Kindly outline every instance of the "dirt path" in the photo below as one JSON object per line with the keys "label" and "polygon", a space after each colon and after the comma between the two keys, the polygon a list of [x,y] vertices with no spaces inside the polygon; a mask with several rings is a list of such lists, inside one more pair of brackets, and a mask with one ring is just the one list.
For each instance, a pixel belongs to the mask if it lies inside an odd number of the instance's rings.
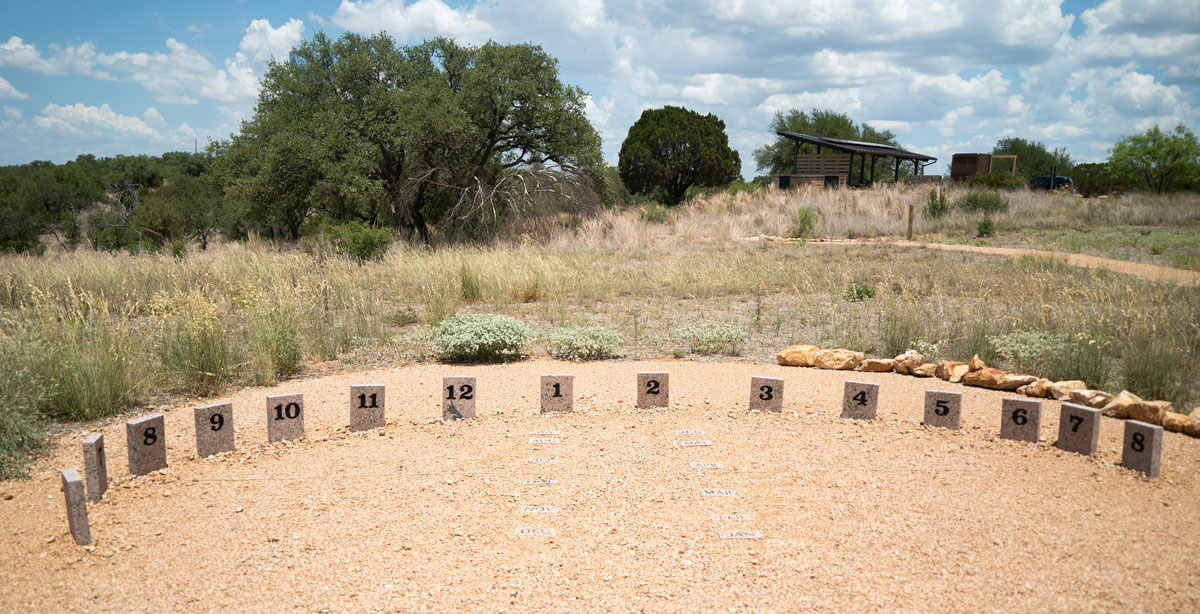
{"label": "dirt path", "polygon": [[1148,264],[1081,254],[1017,248],[993,247],[970,245],[931,243],[901,240],[894,240],[886,243],[902,247],[917,247],[947,251],[963,251],[1014,258],[1028,255],[1060,259],[1073,266],[1094,269],[1102,269],[1129,274],[1155,281],[1170,281],[1181,285],[1200,286],[1200,272]]}
{"label": "dirt path", "polygon": [[[192,405],[165,408],[169,466],[161,475],[127,478],[122,422],[103,427],[113,482],[103,500],[89,508],[95,551],[77,548],[69,537],[56,469],[81,466],[81,432],[66,435],[28,481],[0,483],[0,611],[232,612],[607,611],[765,612],[1200,611],[1200,473],[1200,440],[1166,432],[1161,477],[1153,481],[1118,466],[1122,422],[1103,418],[1097,456],[1087,457],[1054,449],[1059,403],[1045,403],[1039,444],[998,439],[1001,393],[892,374],[855,374],[740,362],[612,361],[578,364],[536,360],[510,365],[466,367],[426,364],[324,377],[232,393],[239,450],[217,458],[195,459]],[[266,393],[303,392],[308,438],[293,443],[265,444]],[[365,433],[346,432],[350,383],[387,384],[387,426]],[[478,419],[454,423],[440,422],[440,378],[459,373],[478,377]],[[963,428],[957,432],[920,425],[926,388],[964,393]],[[868,423],[838,418],[846,378],[880,383],[880,419]],[[539,374],[575,373],[576,413],[538,415]],[[633,405],[637,371],[670,371],[671,408],[637,411]],[[749,377],[762,374],[786,379],[783,414],[749,413]],[[721,539],[720,532],[759,531],[760,539]],[[552,529],[554,536],[519,536],[517,528]],[[684,440],[711,440],[712,446],[682,446]]]}

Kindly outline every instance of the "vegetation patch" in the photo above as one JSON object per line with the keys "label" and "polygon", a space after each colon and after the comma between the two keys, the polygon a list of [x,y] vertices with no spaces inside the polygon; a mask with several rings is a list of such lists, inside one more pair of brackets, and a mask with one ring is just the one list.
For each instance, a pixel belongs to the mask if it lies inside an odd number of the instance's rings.
{"label": "vegetation patch", "polygon": [[547,340],[550,354],[557,358],[575,361],[598,360],[623,357],[621,346],[625,341],[621,335],[603,326],[586,326],[558,332],[550,336]]}
{"label": "vegetation patch", "polygon": [[748,337],[748,333],[744,328],[726,323],[711,321],[705,321],[697,324],[677,328],[674,335],[677,341],[684,343],[690,353],[696,354],[737,356],[742,353],[742,345]]}
{"label": "vegetation patch", "polygon": [[448,362],[490,362],[513,357],[521,353],[529,339],[530,331],[524,323],[509,316],[473,313],[464,313],[455,315],[441,322],[434,330],[434,351],[441,360]]}

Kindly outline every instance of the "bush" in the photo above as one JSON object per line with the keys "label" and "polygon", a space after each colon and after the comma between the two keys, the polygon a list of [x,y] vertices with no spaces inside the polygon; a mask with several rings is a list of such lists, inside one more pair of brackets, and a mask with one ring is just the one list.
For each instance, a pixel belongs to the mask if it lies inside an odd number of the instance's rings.
{"label": "bush", "polygon": [[522,351],[529,337],[529,329],[525,324],[509,316],[484,314],[467,313],[455,315],[441,322],[434,330],[434,350],[442,360],[453,362],[481,362],[498,360],[508,355],[517,355]]}
{"label": "bush", "polygon": [[948,214],[952,210],[953,205],[949,203],[946,197],[945,189],[940,187],[936,187],[930,192],[924,212],[924,217],[932,219],[939,218]]}
{"label": "bush", "polygon": [[351,221],[345,223],[326,227],[322,233],[332,244],[337,253],[351,258],[360,263],[370,260],[380,260],[391,245],[393,238],[391,231],[385,228],[376,228],[359,221]]}
{"label": "bush", "polygon": [[970,189],[995,190],[1005,189],[1006,190],[1015,190],[1023,187],[1023,183],[1021,179],[1002,173],[995,173],[991,174],[984,174],[974,175],[968,178],[967,185]]}
{"label": "bush", "polygon": [[741,355],[741,345],[748,336],[748,332],[742,328],[734,325],[709,321],[705,321],[695,325],[681,327],[675,330],[675,338],[688,346],[689,352],[697,354],[721,354],[731,356]]}
{"label": "bush", "polygon": [[985,216],[979,223],[977,227],[978,238],[993,237],[995,231],[995,226],[990,217]]}
{"label": "bush", "polygon": [[799,207],[796,213],[795,225],[790,235],[795,238],[807,238],[811,236],[815,228],[818,218],[816,210],[811,207]]}
{"label": "bush", "polygon": [[289,305],[277,305],[257,313],[253,325],[252,340],[255,374],[258,384],[269,384],[275,382],[277,378],[292,374],[299,370],[302,357],[300,337],[295,310]]}
{"label": "bush", "polygon": [[646,206],[640,215],[641,220],[652,223],[664,223],[670,218],[670,211],[656,201],[652,200],[647,202]]}
{"label": "bush", "polygon": [[953,207],[964,211],[989,213],[1006,212],[1008,208],[1007,202],[1002,197],[995,193],[984,191],[971,191],[955,200]]}
{"label": "bush", "polygon": [[848,302],[857,302],[869,299],[874,298],[876,294],[876,290],[873,286],[866,284],[851,284],[846,287],[843,296]]}
{"label": "bush", "polygon": [[33,453],[45,447],[45,425],[39,414],[40,407],[46,400],[47,383],[37,369],[30,366],[41,358],[50,359],[51,353],[48,347],[32,340],[13,337],[0,337],[0,364],[6,365],[4,377],[0,377],[0,479],[5,480],[27,476],[30,457]]}
{"label": "bush", "polygon": [[1066,337],[1038,331],[1012,333],[994,336],[989,338],[992,347],[1006,362],[1009,367],[1017,372],[1045,377],[1049,374],[1058,357],[1067,351]]}
{"label": "bush", "polygon": [[162,359],[164,367],[180,377],[183,389],[189,392],[204,395],[217,393],[235,377],[239,364],[239,358],[235,346],[231,343],[225,330],[223,320],[212,305],[198,295],[193,298],[168,327]]}
{"label": "bush", "polygon": [[892,303],[887,306],[883,316],[882,337],[886,356],[896,356],[914,347],[916,343],[923,338],[925,330],[923,316],[918,306],[907,303],[898,304]]}
{"label": "bush", "polygon": [[1055,380],[1083,380],[1091,389],[1101,389],[1106,386],[1108,379],[1109,364],[1108,343],[1101,343],[1091,335],[1078,334],[1071,337],[1063,338],[1063,350],[1054,356],[1050,363],[1050,372],[1043,376]]}
{"label": "bush", "polygon": [[1166,340],[1154,331],[1144,331],[1140,334],[1132,335],[1133,340],[1122,357],[1123,376],[1122,383],[1124,388],[1144,398],[1152,400],[1167,400],[1176,403],[1184,403],[1190,397],[1189,372],[1183,353],[1178,351]]}
{"label": "bush", "polygon": [[549,348],[551,355],[557,358],[575,361],[596,360],[611,358],[618,358],[623,355],[619,347],[625,342],[621,335],[602,326],[589,326],[576,328],[557,333],[549,338]]}

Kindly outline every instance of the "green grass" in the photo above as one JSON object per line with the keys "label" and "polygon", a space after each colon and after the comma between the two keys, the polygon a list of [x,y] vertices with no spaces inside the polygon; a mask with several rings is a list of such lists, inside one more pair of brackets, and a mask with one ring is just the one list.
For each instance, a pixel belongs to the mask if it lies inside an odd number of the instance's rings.
{"label": "green grass", "polygon": [[1200,271],[1200,225],[1173,227],[1137,226],[1122,226],[1086,229],[1053,229],[1047,230],[1025,229],[1019,233],[1008,236],[996,236],[997,245],[1086,254],[1115,259]]}

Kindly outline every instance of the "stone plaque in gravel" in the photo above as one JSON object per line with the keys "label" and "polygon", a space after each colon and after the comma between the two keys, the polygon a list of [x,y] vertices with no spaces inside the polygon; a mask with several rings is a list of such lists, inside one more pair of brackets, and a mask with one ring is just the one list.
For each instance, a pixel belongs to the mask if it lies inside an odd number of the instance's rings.
{"label": "stone plaque in gravel", "polygon": [[1097,449],[1101,410],[1065,402],[1062,403],[1059,427],[1058,440],[1055,445],[1061,449],[1087,455],[1095,454]]}
{"label": "stone plaque in gravel", "polygon": [[573,375],[541,375],[541,413],[556,412],[573,412]]}
{"label": "stone plaque in gravel", "polygon": [[720,497],[736,497],[737,495],[736,491],[729,489],[701,489],[699,493],[703,496]]}
{"label": "stone plaque in gravel", "polygon": [[107,467],[103,434],[99,433],[93,433],[84,440],[82,445],[84,458],[87,493],[88,500],[95,502],[100,500],[107,489]]}
{"label": "stone plaque in gravel", "polygon": [[722,469],[723,465],[718,462],[690,462],[689,467],[696,469]]}
{"label": "stone plaque in gravel", "polygon": [[164,416],[160,413],[155,413],[126,422],[126,429],[129,472],[134,475],[142,475],[163,468],[167,466],[164,430]]}
{"label": "stone plaque in gravel", "polygon": [[709,447],[713,445],[713,442],[710,440],[684,440],[686,441],[681,441],[679,445],[682,447]]}
{"label": "stone plaque in gravel", "polygon": [[751,516],[748,514],[714,514],[710,516],[710,520],[717,522],[734,522],[747,521],[751,520]]}
{"label": "stone plaque in gravel", "polygon": [[472,419],[476,417],[476,378],[469,376],[448,376],[443,378],[442,386],[443,408],[443,420]]}
{"label": "stone plaque in gravel", "polygon": [[304,417],[304,403],[302,394],[290,394],[286,395],[267,396],[266,400],[267,410],[267,421],[268,441],[273,442],[297,439],[305,436]]}
{"label": "stone plaque in gravel", "polygon": [[1160,472],[1163,431],[1163,427],[1128,419],[1125,423],[1121,465],[1127,468],[1142,472],[1153,478],[1157,478]]}
{"label": "stone plaque in gravel", "polygon": [[380,384],[371,384],[369,385],[350,385],[350,396],[349,431],[362,431],[385,426],[385,386]]}
{"label": "stone plaque in gravel", "polygon": [[1009,397],[1005,397],[1002,401],[1001,424],[1000,434],[1002,438],[1018,440],[1037,443],[1040,435],[1040,419],[1042,402],[1038,400]]}
{"label": "stone plaque in gravel", "polygon": [[750,410],[781,412],[782,408],[784,382],[782,379],[757,376],[752,376],[750,400]]}
{"label": "stone plaque in gravel", "polygon": [[562,434],[557,430],[540,430],[538,431],[531,431],[529,434],[533,436],[556,436]]}
{"label": "stone plaque in gravel", "polygon": [[740,531],[723,531],[719,532],[720,539],[761,539],[763,534],[759,531],[751,530],[744,530]]}
{"label": "stone plaque in gravel", "polygon": [[532,463],[558,463],[558,458],[535,457],[527,458],[527,462]]}
{"label": "stone plaque in gravel", "polygon": [[558,481],[554,479],[550,479],[548,480],[526,480],[522,483],[525,485],[543,486],[550,485],[557,485]]}
{"label": "stone plaque in gravel", "polygon": [[961,422],[962,393],[957,392],[934,390],[927,390],[925,395],[924,414],[924,424],[931,426],[958,430]]}
{"label": "stone plaque in gravel", "polygon": [[559,512],[560,508],[548,505],[522,505],[520,510],[522,514],[555,514]]}
{"label": "stone plaque in gravel", "polygon": [[514,534],[519,537],[556,537],[556,530],[553,528],[531,527],[518,527],[514,530]]}
{"label": "stone plaque in gravel", "polygon": [[698,436],[704,434],[704,430],[677,430],[674,432],[678,435],[683,435]]}
{"label": "stone plaque in gravel", "polygon": [[233,408],[229,402],[196,407],[194,413],[197,456],[206,457],[222,452],[234,451],[235,447],[235,434],[233,422]]}
{"label": "stone plaque in gravel", "polygon": [[669,372],[638,372],[637,377],[637,408],[669,407]]}
{"label": "stone plaque in gravel", "polygon": [[841,417],[854,419],[871,420],[876,419],[879,393],[879,384],[847,380],[844,385],[844,396]]}
{"label": "stone plaque in gravel", "polygon": [[83,480],[76,469],[61,469],[61,485],[64,492],[69,529],[76,544],[81,545],[87,545],[91,543],[90,528],[88,520]]}
{"label": "stone plaque in gravel", "polygon": [[559,438],[549,437],[532,437],[528,439],[528,443],[536,445],[557,445],[561,442]]}

